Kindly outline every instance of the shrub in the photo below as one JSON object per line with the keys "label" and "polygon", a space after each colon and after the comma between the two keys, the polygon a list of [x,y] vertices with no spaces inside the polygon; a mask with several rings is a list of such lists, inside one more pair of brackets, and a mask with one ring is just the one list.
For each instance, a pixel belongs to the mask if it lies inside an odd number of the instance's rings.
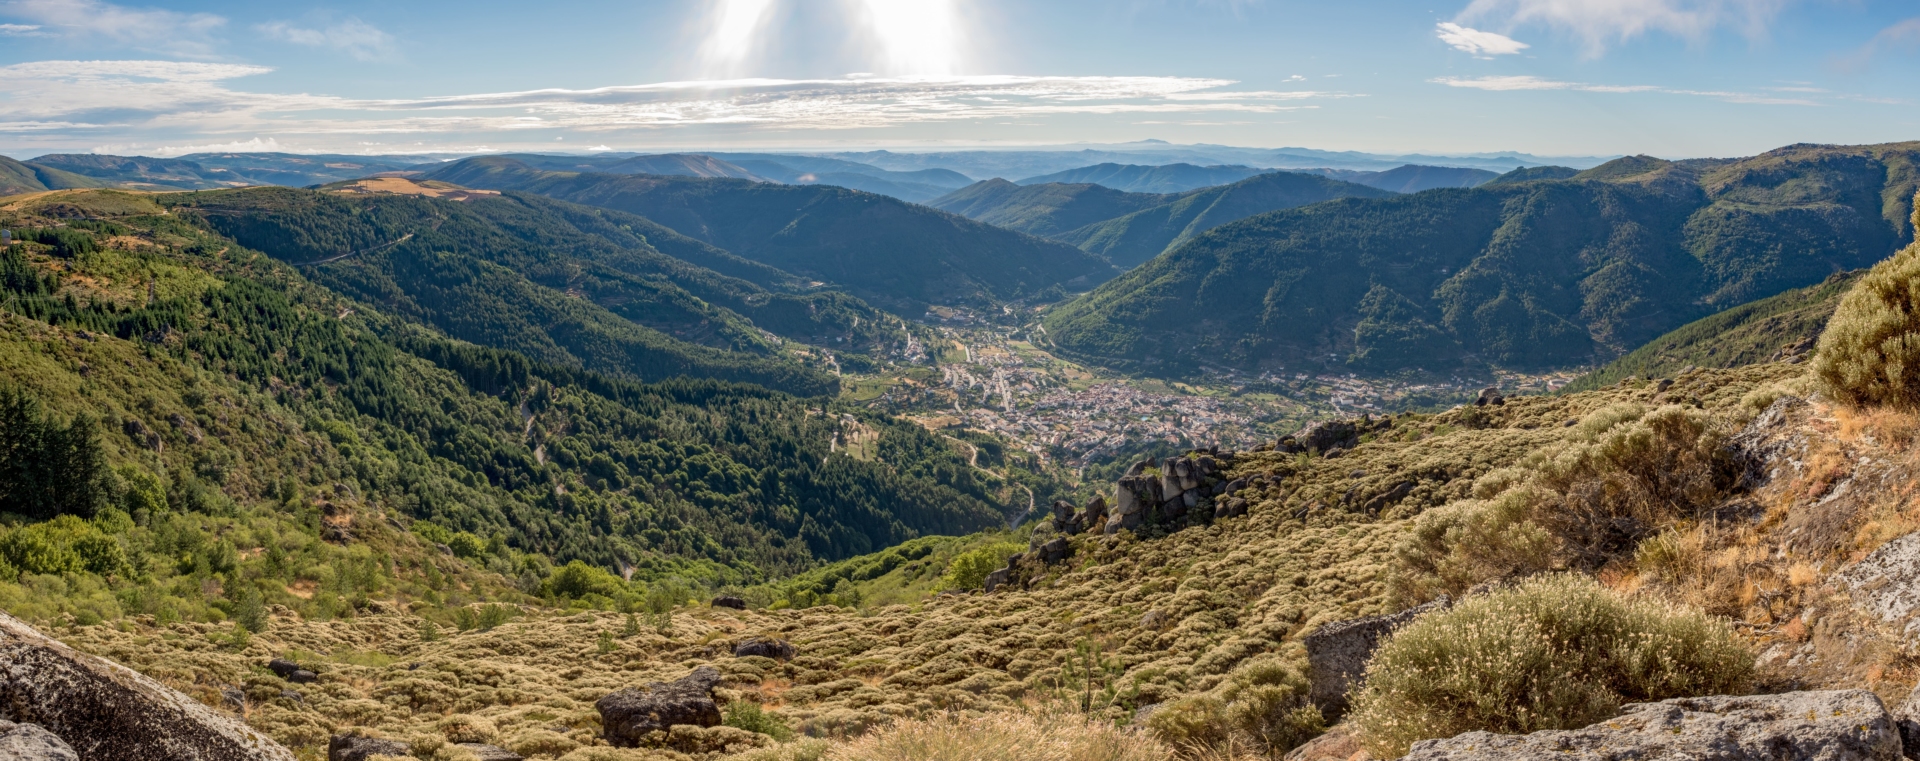
{"label": "shrub", "polygon": [[1819,340],[1811,368],[1823,392],[1835,400],[1853,406],[1889,406],[1907,410],[1920,410],[1920,244],[1915,244],[1870,269],[1842,299]]}
{"label": "shrub", "polygon": [[1006,566],[1007,557],[1025,550],[1023,546],[1007,542],[998,542],[962,553],[952,560],[940,584],[941,589],[956,590],[978,589],[982,587],[987,575]]}
{"label": "shrub", "polygon": [[1379,648],[1368,667],[1367,680],[1356,700],[1355,720],[1378,758],[1399,757],[1416,741],[1480,730],[1512,734],[1586,726],[1611,716],[1622,703],[1746,691],[1754,670],[1753,658],[1725,622],[1696,611],[1646,599],[1627,599],[1578,574],[1538,576],[1511,589],[1465,600],[1449,610],[1422,617],[1402,628]]}
{"label": "shrub", "polygon": [[779,741],[785,742],[794,739],[794,733],[782,717],[777,714],[767,712],[758,704],[741,700],[736,700],[727,704],[724,713],[724,725],[769,736]]}
{"label": "shrub", "polygon": [[1309,682],[1298,667],[1273,653],[1254,657],[1237,667],[1222,686],[1208,693],[1175,700],[1153,713],[1146,723],[1154,735],[1176,746],[1197,750],[1229,751],[1237,747],[1262,748],[1268,756],[1276,758],[1325,731],[1325,717],[1308,702]]}

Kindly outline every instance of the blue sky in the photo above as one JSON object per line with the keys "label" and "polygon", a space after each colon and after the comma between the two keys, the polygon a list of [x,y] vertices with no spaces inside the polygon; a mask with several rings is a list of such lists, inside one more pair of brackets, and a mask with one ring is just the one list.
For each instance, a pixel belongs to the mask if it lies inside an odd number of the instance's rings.
{"label": "blue sky", "polygon": [[1321,0],[628,0],[624,2],[170,2],[119,4],[93,0],[0,0],[0,153],[21,157],[62,150],[169,156],[208,148],[360,153],[499,150],[865,149],[1122,142],[1142,139],[1395,153],[1524,151],[1545,155],[1651,154],[1671,157],[1747,155],[1793,142],[1862,143],[1920,139],[1920,4],[1910,0]]}

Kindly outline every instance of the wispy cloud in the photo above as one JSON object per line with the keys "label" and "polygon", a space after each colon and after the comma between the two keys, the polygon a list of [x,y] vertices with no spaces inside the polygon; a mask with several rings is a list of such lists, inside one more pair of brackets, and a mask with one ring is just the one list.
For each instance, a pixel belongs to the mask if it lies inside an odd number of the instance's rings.
{"label": "wispy cloud", "polygon": [[45,32],[41,31],[42,27],[38,25],[29,25],[6,23],[0,23],[0,36],[50,36]]}
{"label": "wispy cloud", "polygon": [[1880,31],[1863,46],[1849,55],[1839,59],[1835,62],[1839,68],[1847,70],[1856,70],[1865,66],[1875,57],[1890,50],[1909,49],[1920,49],[1920,16],[1898,22]]}
{"label": "wispy cloud", "polygon": [[1492,56],[1516,54],[1531,46],[1500,34],[1474,29],[1450,22],[1442,22],[1437,25],[1437,36],[1452,47],[1480,58],[1491,58]]}
{"label": "wispy cloud", "polygon": [[0,15],[35,22],[31,31],[52,36],[103,39],[140,49],[193,58],[212,58],[216,52],[212,35],[226,24],[226,18],[209,13],[184,13],[161,9],[132,8],[96,0],[10,0],[0,3]]}
{"label": "wispy cloud", "polygon": [[750,130],[827,131],[975,120],[985,123],[1058,115],[1121,114],[1208,120],[1315,108],[1313,101],[1361,96],[1332,91],[1232,91],[1232,80],[1171,77],[1047,77],[1025,76],[884,77],[804,80],[752,79],[653,83],[580,90],[556,89],[375,100],[304,94],[265,94],[241,90],[238,80],[268,72],[268,68],[236,64],[153,61],[46,61],[0,67],[0,132],[41,133],[63,129],[95,140],[170,145],[185,141],[192,149],[252,138],[336,145],[352,136],[413,135],[422,139],[484,141],[484,136],[558,130],[604,133],[722,127]]}
{"label": "wispy cloud", "polygon": [[1553,80],[1521,75],[1523,76],[1444,77],[1428,80],[1432,83],[1453,87],[1494,91],[1547,91],[1551,90],[1622,94],[1629,93],[1651,93],[1707,97],[1731,103],[1777,105],[1818,106],[1819,102],[1803,98],[1789,98],[1745,92],[1692,90],[1646,85],[1606,85]]}
{"label": "wispy cloud", "polygon": [[276,21],[258,25],[254,29],[268,38],[309,47],[333,49],[346,54],[357,60],[370,62],[395,60],[399,57],[397,44],[392,35],[354,16],[336,23],[320,20],[303,25],[290,21]]}
{"label": "wispy cloud", "polygon": [[1530,24],[1545,25],[1580,39],[1589,55],[1601,55],[1607,46],[1655,32],[1670,34],[1697,41],[1718,28],[1731,27],[1752,38],[1764,36],[1771,21],[1790,0],[1474,0],[1455,19],[1462,24],[1485,21],[1508,27]]}

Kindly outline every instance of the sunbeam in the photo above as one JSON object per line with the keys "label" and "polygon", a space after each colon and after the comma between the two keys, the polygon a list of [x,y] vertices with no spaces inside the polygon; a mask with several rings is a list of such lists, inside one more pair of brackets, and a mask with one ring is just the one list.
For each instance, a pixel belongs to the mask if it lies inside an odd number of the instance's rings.
{"label": "sunbeam", "polygon": [[900,75],[948,75],[957,73],[961,31],[956,0],[851,0],[852,4],[861,12],[876,43],[876,63],[885,73]]}
{"label": "sunbeam", "polygon": [[765,22],[775,0],[715,0],[708,16],[708,35],[700,50],[702,72],[709,77],[726,77],[744,74],[746,66],[750,63],[757,46],[757,33]]}

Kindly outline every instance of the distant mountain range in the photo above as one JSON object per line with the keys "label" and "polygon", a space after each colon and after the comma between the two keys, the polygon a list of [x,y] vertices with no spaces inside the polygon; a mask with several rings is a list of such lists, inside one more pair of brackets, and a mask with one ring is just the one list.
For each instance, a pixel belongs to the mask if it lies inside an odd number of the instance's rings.
{"label": "distant mountain range", "polygon": [[1301,170],[1308,173],[1319,174],[1335,179],[1399,193],[1412,193],[1439,188],[1468,188],[1475,187],[1499,177],[1501,173],[1475,168],[1415,165],[1411,164],[1384,171],[1368,171],[1333,169]]}
{"label": "distant mountain range", "polygon": [[473,188],[522,191],[638,215],[689,237],[776,268],[839,286],[864,299],[910,315],[930,304],[986,305],[1062,289],[1087,289],[1117,274],[1106,259],[1077,249],[886,196],[823,185],[801,186],[728,179],[544,171],[509,157],[480,157],[443,165],[421,177]]}
{"label": "distant mountain range", "polygon": [[1341,169],[1363,171],[1384,171],[1407,165],[1476,168],[1502,174],[1518,167],[1557,165],[1586,169],[1603,163],[1613,157],[1544,157],[1512,152],[1461,155],[1385,154],[1293,148],[1268,149],[1210,145],[1178,145],[1153,140],[1123,144],[1022,149],[919,152],[872,151],[825,154],[832,157],[898,171],[943,167],[976,178],[1035,177],[1103,163],[1154,165],[1185,163],[1197,165],[1238,165],[1268,169]]}
{"label": "distant mountain range", "polygon": [[1383,198],[1395,193],[1310,174],[1268,171],[1231,184],[1172,194],[1129,193],[1096,184],[1053,183],[1022,185],[1002,180],[987,180],[931,201],[929,205],[989,223],[1058,240],[1106,257],[1118,267],[1129,268],[1153,258],[1171,245],[1217,226],[1257,214],[1340,198]]}
{"label": "distant mountain range", "polygon": [[1228,184],[1266,171],[1244,166],[1199,166],[1183,163],[1156,166],[1105,163],[1019,180],[1020,186],[1050,183],[1089,183],[1127,192],[1164,194]]}
{"label": "distant mountain range", "polygon": [[1909,216],[1919,176],[1920,142],[1862,147],[1792,146],[1747,159],[1669,162],[1649,157],[1626,157],[1560,180],[1561,170],[1534,171],[1471,189],[1443,189],[1379,199],[1351,198],[1252,216],[1198,235],[1096,290],[1052,310],[1045,327],[1060,350],[1090,361],[1137,369],[1342,367],[1377,372],[1470,365],[1533,368],[1574,366],[1610,359],[1697,317],[1875,263],[1913,238]]}

